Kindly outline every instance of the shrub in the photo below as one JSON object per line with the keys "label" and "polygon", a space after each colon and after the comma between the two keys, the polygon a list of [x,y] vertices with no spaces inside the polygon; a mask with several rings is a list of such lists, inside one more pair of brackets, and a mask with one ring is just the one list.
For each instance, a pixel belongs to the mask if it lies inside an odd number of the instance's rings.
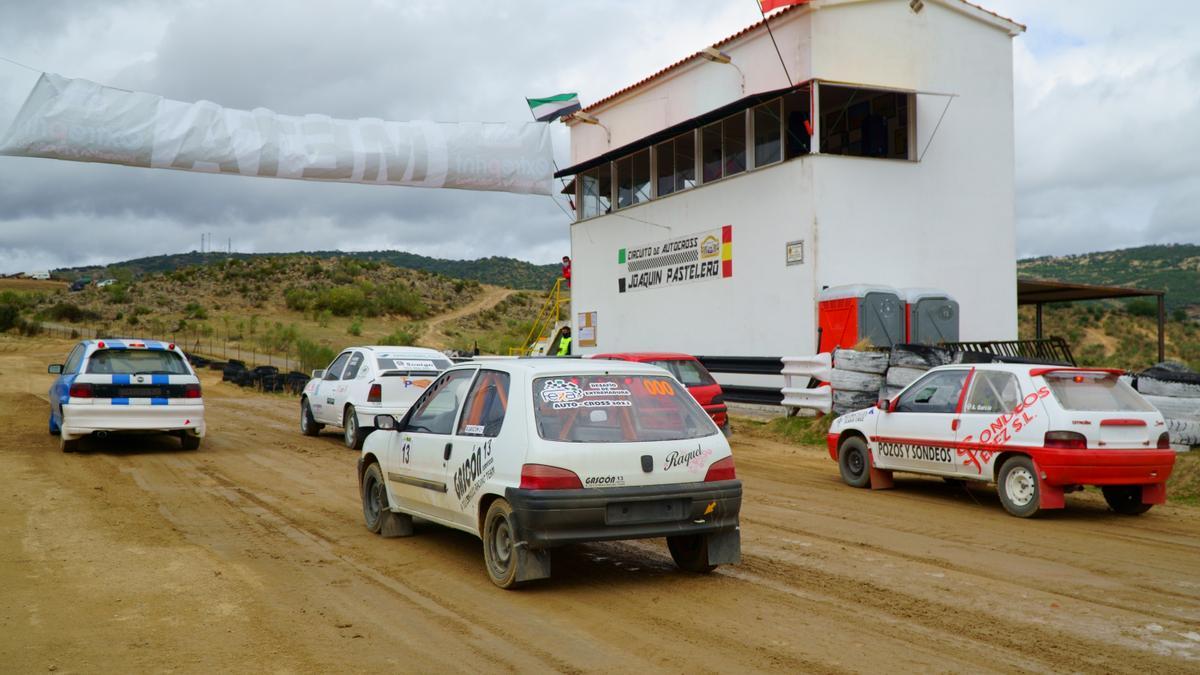
{"label": "shrub", "polygon": [[19,328],[22,321],[20,315],[20,307],[16,305],[5,302],[0,305],[0,332],[5,332],[13,328]]}
{"label": "shrub", "polygon": [[1173,320],[1177,322],[1184,322],[1188,320],[1188,315],[1185,309],[1181,308],[1177,308],[1173,311],[1172,316]]}
{"label": "shrub", "polygon": [[296,341],[296,346],[302,370],[308,371],[319,368],[323,368],[331,362],[336,354],[334,350],[327,346],[317,344],[308,340],[301,339]]}
{"label": "shrub", "polygon": [[122,304],[128,302],[129,298],[128,288],[122,284],[115,284],[105,287],[106,299],[109,304]]}
{"label": "shrub", "polygon": [[355,336],[361,336],[362,332],[362,323],[361,319],[355,318],[350,324],[347,330],[348,334]]}
{"label": "shrub", "polygon": [[207,319],[207,311],[202,305],[197,302],[190,302],[185,306],[184,311],[185,315],[189,318],[202,320]]}
{"label": "shrub", "polygon": [[1126,312],[1134,316],[1153,317],[1157,317],[1157,302],[1144,299],[1136,299],[1126,303],[1125,308]]}
{"label": "shrub", "polygon": [[96,312],[82,308],[72,303],[64,302],[59,302],[46,311],[46,316],[52,320],[72,322],[91,321],[99,319],[99,315]]}
{"label": "shrub", "polygon": [[381,339],[381,344],[403,346],[413,346],[419,338],[418,334],[409,328],[401,328],[394,331],[390,334]]}

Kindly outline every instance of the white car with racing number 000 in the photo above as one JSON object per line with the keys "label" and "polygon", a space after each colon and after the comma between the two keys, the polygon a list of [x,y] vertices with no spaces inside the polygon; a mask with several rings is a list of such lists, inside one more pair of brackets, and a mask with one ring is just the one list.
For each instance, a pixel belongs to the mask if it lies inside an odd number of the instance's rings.
{"label": "white car with racing number 000", "polygon": [[995,482],[1002,506],[1014,516],[1025,517],[1065,506],[1064,494],[1088,485],[1099,486],[1109,507],[1120,514],[1139,514],[1165,501],[1165,485],[1175,461],[1162,415],[1119,377],[1120,370],[1034,366],[1027,364],[950,365],[932,369],[892,399],[881,401],[877,406],[840,416],[831,424],[827,446],[847,485],[879,489],[892,486],[891,473],[897,471],[937,475],[951,481]]}
{"label": "white car with racing number 000", "polygon": [[300,403],[300,427],[303,434],[315,437],[326,424],[343,428],[343,440],[348,448],[360,449],[366,436],[373,430],[376,415],[402,416],[425,389],[451,362],[440,352],[426,348],[390,346],[364,346],[349,348],[340,353],[325,370],[313,370],[312,377],[303,390]]}
{"label": "white car with racing number 000", "polygon": [[550,575],[550,549],[560,545],[579,542],[665,537],[673,560],[684,570],[702,572],[740,560],[739,516],[741,491],[727,439],[681,384],[659,367],[629,362],[526,358],[460,364],[444,372],[400,421],[381,415],[364,446],[359,464],[360,490],[366,527],[385,536],[411,536],[413,515],[481,537],[487,574],[502,589]]}

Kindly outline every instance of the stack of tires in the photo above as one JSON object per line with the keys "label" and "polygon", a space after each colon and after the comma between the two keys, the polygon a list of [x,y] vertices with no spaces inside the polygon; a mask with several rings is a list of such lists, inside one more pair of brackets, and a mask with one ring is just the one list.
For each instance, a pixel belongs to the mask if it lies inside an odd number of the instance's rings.
{"label": "stack of tires", "polygon": [[920,377],[931,368],[960,362],[961,353],[933,346],[912,344],[904,344],[893,347],[890,353],[887,370],[879,397],[891,399],[907,386]]}
{"label": "stack of tires", "polygon": [[1167,423],[1167,429],[1172,446],[1179,451],[1185,451],[1200,445],[1200,374],[1179,363],[1171,362],[1162,362],[1138,374],[1135,381],[1135,386],[1145,399],[1161,412]]}
{"label": "stack of tires", "polygon": [[873,406],[879,399],[889,362],[889,354],[885,351],[859,351],[838,349],[833,352],[833,369],[830,382],[833,392],[832,411],[837,415]]}

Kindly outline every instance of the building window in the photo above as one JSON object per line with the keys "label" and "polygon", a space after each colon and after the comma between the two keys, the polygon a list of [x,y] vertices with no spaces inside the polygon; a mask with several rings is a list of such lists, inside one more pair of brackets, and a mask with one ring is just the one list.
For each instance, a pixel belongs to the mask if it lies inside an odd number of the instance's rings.
{"label": "building window", "polygon": [[911,120],[909,94],[856,87],[822,85],[819,93],[821,126],[820,153],[905,160],[910,159],[909,144]]}
{"label": "building window", "polygon": [[581,180],[580,219],[590,218],[611,212],[611,195],[612,185],[610,164],[606,162],[600,166],[584,172],[580,176]]}
{"label": "building window", "polygon": [[753,108],[753,123],[755,167],[760,167],[781,161],[782,151],[783,123],[781,113],[781,99],[776,99]]}
{"label": "building window", "polygon": [[811,153],[811,139],[810,108],[811,100],[810,91],[802,90],[785,95],[782,100],[785,129],[784,159],[790,159]]}
{"label": "building window", "polygon": [[648,148],[634,154],[616,161],[617,190],[617,208],[624,208],[650,200],[650,152]]}
{"label": "building window", "polygon": [[746,171],[746,118],[744,112],[740,112],[705,127],[701,130],[701,148],[703,163],[703,182],[706,183]]}
{"label": "building window", "polygon": [[657,196],[663,196],[694,187],[696,171],[695,164],[695,132],[688,132],[660,144],[655,147],[656,159],[656,178]]}

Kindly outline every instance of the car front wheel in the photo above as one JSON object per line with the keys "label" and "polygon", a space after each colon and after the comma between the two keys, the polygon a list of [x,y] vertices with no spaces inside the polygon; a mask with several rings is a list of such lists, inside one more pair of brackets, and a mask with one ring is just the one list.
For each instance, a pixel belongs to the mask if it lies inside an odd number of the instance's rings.
{"label": "car front wheel", "polygon": [[303,398],[301,402],[300,421],[300,426],[302,434],[309,436],[317,436],[323,425],[318,424],[313,416],[309,402],[307,398]]}
{"label": "car front wheel", "polygon": [[857,436],[850,436],[843,441],[839,447],[838,460],[841,477],[846,484],[857,488],[867,487],[870,480],[868,451],[864,440]]}
{"label": "car front wheel", "polygon": [[1139,515],[1148,511],[1153,506],[1149,504],[1144,504],[1142,500],[1142,486],[1102,486],[1101,490],[1105,499],[1109,506],[1114,512],[1125,515]]}
{"label": "car front wheel", "polygon": [[997,489],[1000,500],[1005,509],[1014,516],[1025,518],[1035,515],[1040,510],[1040,488],[1033,462],[1028,456],[1014,456],[1005,461],[998,475]]}

